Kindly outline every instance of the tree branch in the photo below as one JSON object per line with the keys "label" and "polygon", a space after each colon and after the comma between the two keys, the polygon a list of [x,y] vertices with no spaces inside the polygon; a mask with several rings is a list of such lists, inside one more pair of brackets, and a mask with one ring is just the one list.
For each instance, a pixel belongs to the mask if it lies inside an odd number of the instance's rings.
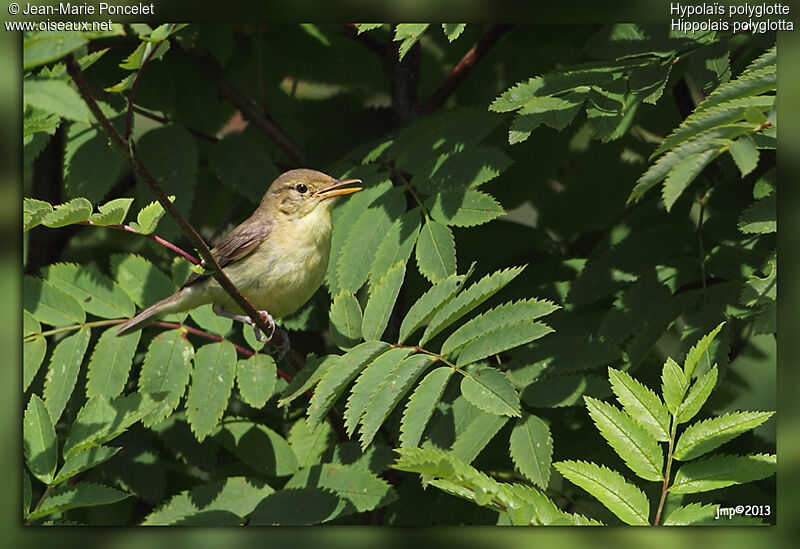
{"label": "tree branch", "polygon": [[377,39],[368,33],[359,34],[355,24],[345,24],[343,27],[343,34],[368,48],[371,51],[380,57],[383,58],[389,50],[389,45],[382,41]]}
{"label": "tree branch", "polygon": [[193,264],[196,265],[201,264],[199,260],[187,252],[176,245],[154,234],[144,234],[137,231],[128,225],[119,224],[105,225],[97,225],[90,220],[86,220],[77,224],[91,226],[111,228],[117,229],[144,236],[169,249],[181,256]]}
{"label": "tree branch", "polygon": [[206,243],[190,223],[181,215],[152,175],[142,162],[137,153],[133,142],[127,143],[103,113],[95,101],[88,84],[79,66],[71,54],[65,59],[67,70],[76,85],[81,96],[97,120],[109,136],[111,143],[132,165],[135,171],[139,176],[149,187],[167,213],[175,220],[183,232],[198,251],[214,278],[263,333],[270,333],[270,328],[265,319],[254,306],[231,281],[223,271]]}
{"label": "tree branch", "polygon": [[422,113],[428,113],[442,107],[447,100],[472,70],[477,62],[482,59],[491,48],[512,26],[507,24],[496,24],[488,31],[480,39],[463,57],[433,94],[422,109]]}

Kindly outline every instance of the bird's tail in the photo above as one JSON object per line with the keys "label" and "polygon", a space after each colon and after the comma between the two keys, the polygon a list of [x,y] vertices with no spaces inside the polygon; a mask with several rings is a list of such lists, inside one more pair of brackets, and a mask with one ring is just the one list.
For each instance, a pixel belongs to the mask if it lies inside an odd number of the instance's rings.
{"label": "bird's tail", "polygon": [[182,296],[183,290],[182,290],[162,300],[149,307],[137,315],[121,326],[117,332],[118,337],[143,328],[163,315],[174,311],[179,300]]}

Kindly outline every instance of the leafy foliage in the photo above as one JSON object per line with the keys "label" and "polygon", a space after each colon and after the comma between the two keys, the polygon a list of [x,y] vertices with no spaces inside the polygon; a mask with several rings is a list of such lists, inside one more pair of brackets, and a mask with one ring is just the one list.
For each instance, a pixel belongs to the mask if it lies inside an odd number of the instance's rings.
{"label": "leafy foliage", "polygon": [[[23,38],[25,276],[23,282],[23,512],[26,523],[99,523],[98,504],[113,522],[150,525],[453,524],[553,525],[714,523],[719,507],[774,498],[775,442],[768,412],[741,411],[744,406],[772,410],[777,299],[776,52],[770,35],[683,34],[637,24],[566,27],[551,41],[545,27],[366,23],[354,25],[116,25],[106,33],[27,33]],[[290,334],[291,351],[281,358],[247,328],[215,315],[210,305],[160,318],[142,331],[117,337],[118,324],[176,291],[194,271],[186,238],[145,183],[147,173],[210,245],[247,217],[279,170],[314,166],[338,178],[360,178],[365,188],[333,206],[330,256],[323,286],[297,313],[276,322]]]}

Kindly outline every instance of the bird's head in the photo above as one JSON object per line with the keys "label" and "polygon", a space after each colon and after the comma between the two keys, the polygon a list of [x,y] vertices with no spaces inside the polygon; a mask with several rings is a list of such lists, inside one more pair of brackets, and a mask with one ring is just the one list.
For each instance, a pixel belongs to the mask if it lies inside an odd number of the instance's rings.
{"label": "bird's head", "polygon": [[362,190],[357,186],[346,186],[362,182],[358,179],[346,179],[338,180],[319,171],[308,169],[293,169],[284,173],[273,181],[262,200],[260,208],[277,215],[281,214],[294,218],[302,218],[321,207],[329,210],[333,204],[335,198]]}

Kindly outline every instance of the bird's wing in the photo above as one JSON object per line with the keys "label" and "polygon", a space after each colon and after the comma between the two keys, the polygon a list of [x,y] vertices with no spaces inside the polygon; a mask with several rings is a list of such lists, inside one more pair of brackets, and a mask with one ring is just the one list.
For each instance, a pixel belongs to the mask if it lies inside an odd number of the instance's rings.
{"label": "bird's wing", "polygon": [[[262,221],[256,222],[251,218],[242,223],[233,230],[220,242],[212,249],[212,253],[219,264],[221,268],[248,255],[260,244],[264,241],[271,231],[271,224]],[[192,273],[185,283],[184,287],[192,284],[208,275]]]}

